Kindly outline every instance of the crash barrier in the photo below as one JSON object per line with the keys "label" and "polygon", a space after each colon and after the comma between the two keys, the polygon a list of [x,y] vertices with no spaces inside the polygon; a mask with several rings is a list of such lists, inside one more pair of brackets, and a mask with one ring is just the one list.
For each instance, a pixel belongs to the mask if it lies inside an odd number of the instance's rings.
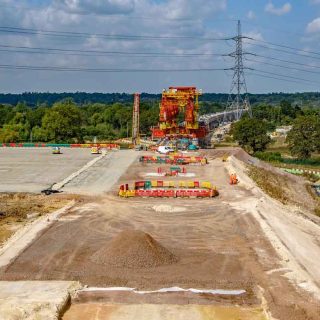
{"label": "crash barrier", "polygon": [[287,168],[282,170],[286,171],[285,172],[296,175],[301,175],[305,173],[312,174],[316,175],[320,177],[320,171],[307,169],[295,169],[297,168],[289,169]]}
{"label": "crash barrier", "polygon": [[202,197],[200,198],[209,197],[214,197],[219,195],[219,193],[215,186],[214,188],[211,183],[207,181],[178,181],[177,187],[174,181],[153,180],[149,181],[136,181],[134,184],[134,189],[130,189],[128,184],[124,184],[120,186],[119,191],[119,196],[128,198],[129,197],[170,197],[174,198],[179,197]]}
{"label": "crash barrier", "polygon": [[181,164],[179,165],[193,164],[204,165],[208,163],[207,158],[199,156],[194,157],[190,156],[169,155],[165,156],[141,156],[139,159],[140,162],[147,163],[152,163],[173,164]]}
{"label": "crash barrier", "polygon": [[170,167],[169,171],[165,172],[163,170],[160,166],[157,170],[158,175],[163,176],[176,176],[180,175],[182,176],[186,174],[187,172],[186,168],[185,167],[181,167],[183,168],[176,166],[173,167]]}
{"label": "crash barrier", "polygon": [[98,147],[107,149],[112,150],[119,150],[120,146],[117,144],[111,144],[101,143],[93,144],[95,143],[87,144],[65,144],[45,143],[2,143],[0,146],[5,147],[55,147],[76,148],[85,148]]}

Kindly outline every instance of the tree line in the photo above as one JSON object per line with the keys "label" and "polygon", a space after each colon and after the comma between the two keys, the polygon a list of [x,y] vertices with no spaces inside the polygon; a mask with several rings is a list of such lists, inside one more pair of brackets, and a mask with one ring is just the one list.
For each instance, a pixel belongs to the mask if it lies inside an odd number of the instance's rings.
{"label": "tree line", "polygon": [[[79,105],[75,103],[72,99],[68,98],[55,103],[51,106],[45,105],[39,105],[35,107],[31,107],[24,103],[19,102],[16,106],[6,105],[0,105],[0,142],[45,142],[68,143],[79,143],[87,141],[93,141],[95,136],[100,141],[114,140],[112,139],[123,138],[131,134],[132,114],[132,105],[128,103],[114,103],[110,104],[98,103]],[[149,127],[157,123],[158,113],[158,107],[153,103],[141,103],[141,112],[140,116],[141,122],[141,133],[148,133]]]}
{"label": "tree line", "polygon": [[[15,105],[0,104],[0,142],[42,142],[71,143],[92,142],[95,137],[102,142],[130,136],[132,128],[132,112],[133,96],[130,102],[77,103],[71,98],[66,98],[51,105],[43,103],[33,106],[23,102],[19,102]],[[267,133],[274,130],[278,125],[293,125],[293,129],[288,136],[288,143],[293,155],[303,158],[308,158],[312,153],[320,150],[320,108],[309,107],[307,100],[303,107],[286,100],[282,100],[279,104],[264,103],[252,105],[252,118],[245,117],[233,126],[234,139],[242,146],[248,150],[254,152],[264,150],[271,141]],[[158,123],[160,95],[158,99],[142,99],[140,106],[140,133],[150,136],[150,128]],[[223,111],[226,103],[207,101],[202,98],[200,102],[200,111],[203,114]]]}
{"label": "tree line", "polygon": [[233,124],[231,132],[235,141],[242,147],[249,152],[255,153],[264,151],[271,142],[271,137],[267,134],[278,126],[285,125],[291,125],[292,127],[287,136],[286,141],[292,156],[302,159],[307,159],[311,157],[312,153],[316,152],[320,153],[320,109],[315,109],[306,107],[302,108],[287,101],[282,101],[279,105],[275,106],[269,105],[260,105],[253,108],[251,119],[248,115],[244,115],[241,120]]}
{"label": "tree line", "polygon": [[[35,107],[29,105],[25,102],[19,102],[15,105],[10,105],[0,104],[0,142],[51,142],[60,143],[67,142],[76,143],[92,141],[96,137],[98,141],[107,141],[131,136],[132,126],[132,114],[133,96],[130,102],[96,103],[77,103],[71,98],[66,98],[51,105],[45,104],[39,104]],[[160,96],[159,100],[147,99],[141,101],[140,108],[140,130],[141,134],[150,135],[150,128],[158,124]],[[201,104],[201,113],[209,113],[222,111],[224,106],[218,103],[214,103],[203,101]]]}
{"label": "tree line", "polygon": [[[72,98],[74,102],[80,105],[98,103],[106,104],[119,103],[132,103],[132,94],[124,93],[97,93],[77,92],[71,93],[67,92],[59,93],[42,92],[44,93],[32,92],[26,92],[19,94],[0,94],[0,104],[16,105],[20,102],[24,102],[29,106],[35,107],[38,105],[45,104],[51,106],[55,103],[67,98]],[[320,107],[320,92],[288,93],[279,93],[257,94],[249,94],[249,100],[253,106],[262,104],[277,105],[283,100],[285,100],[294,105],[313,107]],[[204,93],[201,97],[201,101],[203,101],[225,105],[228,99],[228,94],[222,93]],[[141,93],[141,101],[159,101],[161,98],[161,94]]]}

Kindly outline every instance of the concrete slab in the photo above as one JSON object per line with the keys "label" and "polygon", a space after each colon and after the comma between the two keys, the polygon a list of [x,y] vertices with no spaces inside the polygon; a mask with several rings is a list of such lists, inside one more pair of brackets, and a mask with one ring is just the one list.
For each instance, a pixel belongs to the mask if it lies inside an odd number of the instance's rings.
{"label": "concrete slab", "polygon": [[106,157],[104,157],[72,180],[62,188],[62,191],[70,193],[83,194],[99,195],[110,190],[114,184],[118,181],[121,176],[138,157],[140,153],[133,150],[121,150],[119,151],[110,152]]}
{"label": "concrete slab", "polygon": [[14,282],[2,281],[0,283],[0,318],[3,320],[14,320],[18,319],[29,320],[41,319],[52,320],[57,320],[66,307],[67,303],[69,302],[70,298],[81,286],[78,282],[64,281],[18,281]]}
{"label": "concrete slab", "polygon": [[51,148],[0,148],[0,192],[28,192],[37,193],[53,184],[62,180],[74,172],[78,170],[88,162],[96,156],[91,154],[89,149],[78,149],[62,148],[62,154],[55,155],[51,153]]}

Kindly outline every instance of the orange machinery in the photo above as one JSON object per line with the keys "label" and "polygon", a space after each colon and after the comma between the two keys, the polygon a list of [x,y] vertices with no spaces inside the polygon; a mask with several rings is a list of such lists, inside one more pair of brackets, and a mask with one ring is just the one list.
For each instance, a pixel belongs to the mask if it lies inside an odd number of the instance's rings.
{"label": "orange machinery", "polygon": [[[199,105],[198,98],[202,93],[194,87],[169,87],[169,89],[162,92],[162,98],[160,106],[159,122],[159,126],[151,128],[153,138],[174,137],[202,138],[206,136],[207,132],[206,127],[200,126],[198,121],[199,113]],[[184,114],[184,125],[179,125],[178,120],[178,116],[182,111]]]}

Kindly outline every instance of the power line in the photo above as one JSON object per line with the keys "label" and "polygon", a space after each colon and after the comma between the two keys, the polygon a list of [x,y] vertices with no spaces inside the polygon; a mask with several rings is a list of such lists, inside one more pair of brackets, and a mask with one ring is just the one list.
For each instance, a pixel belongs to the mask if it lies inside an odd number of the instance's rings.
{"label": "power line", "polygon": [[54,30],[43,30],[27,28],[0,26],[0,32],[7,33],[21,34],[38,35],[53,36],[57,37],[86,38],[90,37],[110,39],[117,40],[164,40],[189,40],[214,41],[224,41],[231,40],[233,37],[221,38],[212,38],[192,36],[162,36],[134,35],[112,34],[106,34],[98,33],[94,34],[83,32],[60,31]]}
{"label": "power line", "polygon": [[306,34],[294,32],[282,29],[270,27],[270,25],[266,26],[260,23],[259,24],[252,21],[246,20],[248,19],[243,19],[242,22],[243,20],[245,24],[253,25],[263,29],[268,30],[279,32],[286,34],[290,34],[293,35],[300,36],[304,37],[305,35]]}
{"label": "power line", "polygon": [[252,59],[245,59],[248,61],[259,63],[263,63],[264,65],[268,65],[282,68],[292,70],[302,71],[303,72],[316,74],[320,74],[320,72],[309,70],[307,70],[300,68],[293,67],[281,65],[279,64],[275,64],[263,61],[260,61]]}
{"label": "power line", "polygon": [[[77,56],[97,57],[116,56],[126,57],[129,56],[137,57],[154,58],[190,58],[188,59],[193,58],[199,57],[199,55],[190,55],[192,56],[184,55],[164,55],[158,54],[160,55],[153,54],[155,55],[142,54],[144,53],[138,54],[123,53],[121,54],[114,53],[102,54],[96,54],[74,53],[52,52],[35,51],[17,50],[0,49],[0,52],[17,53],[17,54],[21,53],[32,54],[41,54],[56,55]],[[215,55],[218,56],[222,57],[224,55],[217,55],[219,54]],[[201,55],[204,56],[209,56],[207,55]],[[209,55],[212,56],[214,55]]]}
{"label": "power line", "polygon": [[296,62],[296,61],[281,59],[273,57],[263,55],[259,54],[251,54],[254,56],[260,57],[271,60],[282,62],[293,64],[301,66],[304,66],[310,68],[315,68],[320,69],[320,66],[316,66],[303,63]]}
{"label": "power line", "polygon": [[123,55],[128,56],[126,55],[149,56],[174,57],[186,57],[209,56],[229,56],[229,54],[217,53],[174,53],[152,52],[143,52],[121,51],[114,51],[92,50],[70,49],[39,47],[22,46],[4,45],[0,45],[0,48],[19,49],[19,51],[14,50],[10,50],[0,49],[0,51],[11,52],[16,52],[44,54],[66,54],[71,53],[71,55],[82,55],[84,54],[89,56],[118,55]]}
{"label": "power line", "polygon": [[294,80],[284,79],[277,77],[270,76],[266,75],[262,75],[254,72],[248,72],[245,74],[250,75],[257,76],[259,77],[272,79],[277,80],[288,82],[295,83],[301,83],[298,81]]}
{"label": "power line", "polygon": [[223,71],[232,69],[230,68],[204,68],[182,69],[130,69],[122,68],[124,69],[116,68],[111,68],[107,69],[101,68],[78,68],[68,67],[46,66],[38,66],[16,65],[0,64],[0,69],[13,69],[22,70],[45,71],[69,72],[92,72],[103,73],[126,72],[187,72],[210,71]]}
{"label": "power line", "polygon": [[305,58],[310,58],[320,60],[320,57],[317,57],[295,52],[292,52],[290,51],[277,48],[273,48],[269,46],[262,45],[254,43],[250,43],[250,44],[258,47],[265,48],[271,50],[273,50],[279,52],[287,53],[292,55],[301,56]]}
{"label": "power line", "polygon": [[320,84],[319,82],[313,81],[311,80],[298,77],[296,77],[280,74],[266,71],[253,68],[250,70],[256,71],[270,75],[283,77],[286,78],[296,80],[308,82],[318,84]]}
{"label": "power line", "polygon": [[298,48],[286,45],[279,44],[271,42],[265,41],[266,40],[261,40],[249,37],[247,38],[250,40],[252,40],[258,42],[265,43],[270,45],[279,47],[288,49],[295,50],[302,52],[304,52],[310,54],[319,55],[320,57],[320,53],[318,52],[311,51]]}

